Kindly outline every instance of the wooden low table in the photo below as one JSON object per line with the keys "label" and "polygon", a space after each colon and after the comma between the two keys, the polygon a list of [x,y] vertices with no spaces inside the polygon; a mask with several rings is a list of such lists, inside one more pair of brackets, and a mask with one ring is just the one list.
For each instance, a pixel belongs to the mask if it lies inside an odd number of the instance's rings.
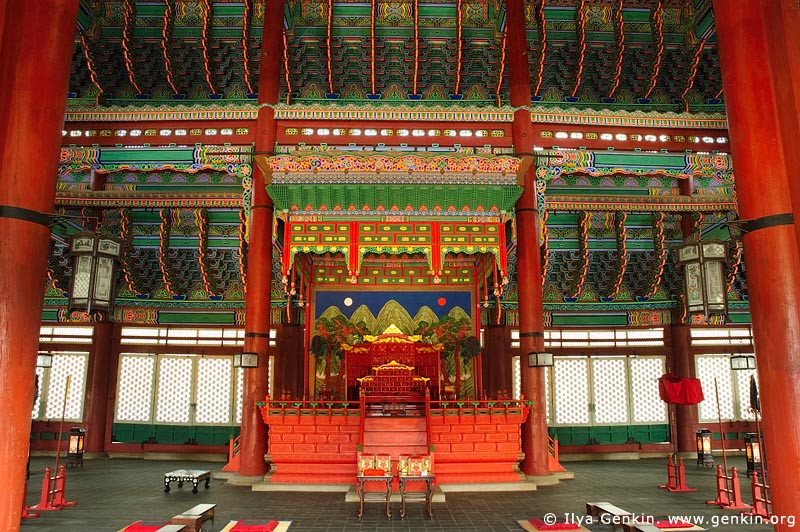
{"label": "wooden low table", "polygon": [[213,524],[216,504],[199,504],[187,510],[180,514],[173,517],[171,521],[174,524],[181,524],[186,526],[186,532],[200,532],[205,521],[210,520]]}
{"label": "wooden low table", "polygon": [[[634,522],[634,516],[632,512],[625,510],[614,505],[609,502],[604,501],[602,502],[587,502],[585,506],[587,515],[599,518],[603,524],[608,524],[612,525],[613,529],[622,528],[624,524]],[[603,516],[610,516],[607,521]]]}
{"label": "wooden low table", "polygon": [[[426,475],[417,475],[409,476],[403,475],[399,476],[399,489],[401,497],[401,506],[400,517],[404,518],[406,514],[406,501],[416,502],[425,502],[427,512],[430,518],[433,519],[432,509],[433,483],[436,475],[428,474]],[[407,490],[407,482],[424,482],[425,486],[424,491],[413,490],[411,491]]]}
{"label": "wooden low table", "polygon": [[[392,475],[377,476],[357,475],[357,480],[356,491],[359,497],[360,506],[357,518],[361,519],[363,515],[364,505],[365,502],[385,502],[386,514],[387,519],[391,519],[391,509],[390,504],[392,489],[391,485],[393,477]],[[381,491],[368,491],[366,488],[367,483],[380,483]]]}
{"label": "wooden low table", "polygon": [[164,491],[168,493],[170,490],[170,482],[178,482],[178,487],[182,487],[184,482],[191,482],[193,487],[192,492],[197,494],[199,483],[203,480],[205,480],[205,488],[208,489],[210,484],[210,477],[211,475],[209,470],[198,470],[182,469],[168,472],[164,474],[164,483],[165,487]]}

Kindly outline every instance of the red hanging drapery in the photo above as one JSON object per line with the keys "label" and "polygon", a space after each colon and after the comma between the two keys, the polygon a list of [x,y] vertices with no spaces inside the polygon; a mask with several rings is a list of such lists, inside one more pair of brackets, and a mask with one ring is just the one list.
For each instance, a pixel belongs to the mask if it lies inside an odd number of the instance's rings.
{"label": "red hanging drapery", "polygon": [[700,380],[695,378],[681,377],[671,374],[664,374],[659,379],[659,393],[662,400],[669,404],[692,405],[697,404],[705,399],[704,397]]}

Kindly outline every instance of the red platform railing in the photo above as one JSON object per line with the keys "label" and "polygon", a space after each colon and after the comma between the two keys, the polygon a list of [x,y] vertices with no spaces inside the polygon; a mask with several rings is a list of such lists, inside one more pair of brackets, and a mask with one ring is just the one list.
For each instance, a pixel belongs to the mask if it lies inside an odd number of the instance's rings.
{"label": "red platform railing", "polygon": [[239,465],[240,435],[229,440],[228,457],[228,462],[222,469],[222,471],[229,472],[239,472]]}

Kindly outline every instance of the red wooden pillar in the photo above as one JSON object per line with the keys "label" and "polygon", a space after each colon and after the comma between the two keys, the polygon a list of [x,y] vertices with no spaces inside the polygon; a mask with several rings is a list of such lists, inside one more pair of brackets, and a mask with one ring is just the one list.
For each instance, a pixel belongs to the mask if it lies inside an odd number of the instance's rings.
{"label": "red wooden pillar", "polygon": [[[693,378],[695,374],[694,359],[690,349],[691,342],[689,325],[675,323],[668,330],[672,359],[672,373],[681,377],[689,377]],[[671,434],[672,441],[676,443],[678,452],[690,452],[696,450],[695,432],[698,426],[697,405],[675,405],[675,424],[676,434]],[[681,225],[683,238],[688,237],[694,230],[691,213],[684,213],[681,217]],[[693,177],[679,181],[680,195],[691,196],[694,192],[694,186]]]}
{"label": "red wooden pillar", "polygon": [[[690,326],[683,324],[675,324],[667,329],[671,348],[672,360],[672,373],[681,377],[694,377],[695,373],[693,356],[690,351]],[[677,451],[682,452],[691,452],[696,450],[695,433],[698,427],[697,405],[675,405],[675,424],[676,434],[671,434],[672,441],[677,443]]]}
{"label": "red wooden pillar", "polygon": [[84,403],[84,425],[86,432],[84,447],[87,452],[104,452],[107,414],[110,377],[109,373],[114,325],[109,322],[94,323],[93,347],[89,359],[86,388]]}
{"label": "red wooden pillar", "polygon": [[[291,398],[296,399],[302,398],[303,394],[303,363],[304,329],[300,324],[292,323],[294,324],[284,324],[280,347],[280,352],[281,362],[280,366],[282,374],[281,385],[281,391],[285,390],[290,393]],[[274,394],[278,394],[277,388]]]}
{"label": "red wooden pillar", "polygon": [[[28,454],[34,378],[50,239],[49,218],[44,213],[53,213],[56,180],[78,0],[54,0],[47,2],[32,2],[28,0],[7,0],[0,9],[0,164],[0,318],[0,403],[0,424],[5,434],[0,440],[0,478],[4,482],[0,494],[0,530],[18,532],[25,493],[25,473]],[[46,27],[47,31],[31,31],[29,20]]]}
{"label": "red wooden pillar", "polygon": [[[743,239],[754,338],[761,391],[766,452],[780,465],[770,467],[770,482],[775,516],[800,515],[800,478],[788,464],[800,463],[800,261],[797,237],[796,206],[796,177],[799,146],[797,121],[800,105],[797,79],[800,62],[796,40],[800,26],[800,15],[797,2],[789,0],[754,0],[749,2],[714,0],[714,7],[731,144],[736,175],[740,217],[748,221]],[[791,530],[785,522],[774,526],[780,532]]]}
{"label": "red wooden pillar", "polygon": [[509,341],[509,334],[507,326],[490,324],[485,327],[485,346],[483,350],[484,382],[484,388],[489,398],[497,398],[499,390],[504,390],[511,393],[511,378],[512,368]]}
{"label": "red wooden pillar", "polygon": [[[249,223],[250,238],[248,248],[245,320],[245,351],[259,353],[259,367],[245,370],[244,390],[240,448],[240,465],[239,474],[243,476],[262,476],[267,472],[264,458],[267,448],[266,429],[255,401],[263,401],[268,391],[269,334],[271,322],[272,243],[273,203],[266,192],[264,175],[259,167],[254,164],[253,191]],[[259,93],[259,104],[270,104],[260,107],[256,127],[256,153],[261,154],[271,154],[274,149],[276,134],[276,123],[271,105],[278,103],[279,97],[282,51],[283,11],[284,0],[266,0],[260,66]]]}
{"label": "red wooden pillar", "polygon": [[[548,475],[548,452],[543,369],[527,367],[527,353],[544,350],[544,331],[542,293],[542,270],[539,240],[539,222],[535,192],[535,165],[531,165],[523,178],[523,193],[516,205],[518,306],[520,335],[521,379],[522,394],[533,403],[530,414],[522,428],[522,449],[525,454],[522,471],[527,475]],[[531,92],[523,1],[507,0],[506,5],[506,36],[509,73],[510,102],[513,107],[531,107]],[[512,132],[515,151],[518,156],[533,156],[534,133],[529,109],[520,109],[515,112]]]}

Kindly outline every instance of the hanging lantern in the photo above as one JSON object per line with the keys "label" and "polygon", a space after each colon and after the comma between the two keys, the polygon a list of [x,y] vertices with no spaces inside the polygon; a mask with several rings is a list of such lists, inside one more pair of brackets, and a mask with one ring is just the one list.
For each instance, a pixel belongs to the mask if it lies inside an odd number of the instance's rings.
{"label": "hanging lantern", "polygon": [[233,366],[236,368],[257,368],[259,364],[259,357],[258,353],[254,352],[243,352],[239,353],[235,353],[233,356]]}
{"label": "hanging lantern", "polygon": [[552,353],[542,352],[528,352],[528,367],[550,367],[554,365],[554,358]]}
{"label": "hanging lantern", "polygon": [[698,237],[688,239],[677,250],[679,263],[683,269],[683,286],[688,314],[702,314],[707,317],[713,314],[727,314],[727,288],[725,280],[725,265],[727,261],[727,250],[725,242],[718,240],[703,240]]}
{"label": "hanging lantern", "polygon": [[117,263],[121,253],[122,245],[118,239],[111,237],[99,235],[93,232],[85,232],[75,235],[72,239],[70,245],[70,253],[72,257],[73,265],[69,294],[69,311],[81,310],[89,314],[95,311],[103,311],[110,314],[113,306]]}
{"label": "hanging lantern", "polygon": [[755,356],[751,354],[735,354],[730,357],[730,365],[732,370],[751,370],[756,368],[756,363]]}
{"label": "hanging lantern", "polygon": [[53,354],[46,352],[38,352],[37,357],[36,366],[42,368],[52,368]]}

